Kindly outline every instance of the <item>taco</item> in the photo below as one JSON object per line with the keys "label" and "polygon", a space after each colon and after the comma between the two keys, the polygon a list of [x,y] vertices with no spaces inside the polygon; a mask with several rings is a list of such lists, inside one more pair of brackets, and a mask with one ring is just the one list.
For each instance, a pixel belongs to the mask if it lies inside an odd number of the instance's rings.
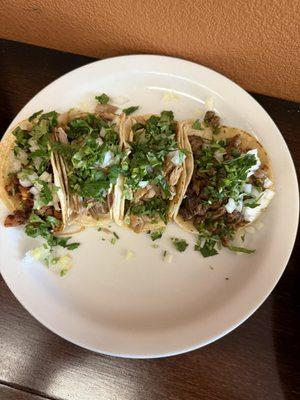
{"label": "taco", "polygon": [[165,227],[167,221],[171,219],[175,211],[180,198],[186,177],[185,163],[186,149],[182,140],[180,131],[171,111],[164,111],[159,115],[134,116],[126,118],[122,126],[122,141],[126,157],[123,162],[123,174],[115,188],[115,194],[117,201],[114,215],[116,223],[137,232],[160,230]]}
{"label": "taco", "polygon": [[50,240],[50,235],[63,231],[66,221],[66,197],[59,169],[52,146],[54,142],[53,129],[57,122],[58,114],[54,111],[45,114],[42,110],[32,115],[29,119],[18,124],[16,128],[6,133],[0,143],[0,197],[10,212],[3,223],[7,228],[26,224],[26,234],[35,237],[39,235]]}
{"label": "taco", "polygon": [[[184,140],[190,145],[191,153],[187,161],[187,178],[184,189],[184,196],[174,220],[185,230],[199,234],[199,249],[204,256],[217,254],[216,246],[222,245],[234,250],[230,243],[239,229],[254,222],[268,205],[275,194],[272,173],[268,156],[262,145],[252,136],[248,133],[239,129],[219,125],[219,117],[210,111],[206,115],[204,121],[196,124],[189,121],[183,123],[182,132]],[[238,251],[244,251],[240,247]]]}
{"label": "taco", "polygon": [[76,110],[72,110],[62,115],[59,123],[54,132],[58,141],[59,161],[66,186],[68,210],[67,220],[68,224],[74,224],[84,226],[106,226],[112,221],[114,204],[114,186],[118,180],[121,170],[121,163],[123,156],[121,149],[120,130],[120,125],[124,116],[115,115],[117,108],[109,104],[98,104],[94,113],[88,113]]}

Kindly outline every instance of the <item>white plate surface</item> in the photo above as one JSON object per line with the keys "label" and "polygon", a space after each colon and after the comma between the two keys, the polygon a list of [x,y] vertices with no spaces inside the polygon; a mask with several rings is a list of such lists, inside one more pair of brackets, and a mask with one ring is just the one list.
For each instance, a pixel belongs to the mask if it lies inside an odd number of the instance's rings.
{"label": "white plate surface", "polygon": [[[241,88],[223,76],[200,65],[174,58],[146,55],[137,55],[114,58],[95,62],[68,73],[48,86],[34,97],[16,117],[11,126],[40,109],[63,111],[71,107],[92,108],[95,94],[107,93],[124,107],[140,104],[140,113],[153,113],[172,108],[177,119],[203,116],[206,99],[213,100],[215,110],[221,115],[223,123],[242,128],[256,135],[266,148],[272,160],[276,184],[276,195],[270,207],[262,217],[263,227],[248,239],[248,245],[257,248],[255,255],[237,255],[223,249],[218,256],[206,259],[193,250],[194,238],[171,223],[157,249],[151,247],[152,243],[147,235],[140,235],[114,228],[121,238],[115,246],[100,239],[103,235],[92,228],[78,235],[81,246],[73,252],[74,268],[62,279],[37,263],[26,263],[22,260],[24,253],[36,243],[17,228],[5,229],[2,222],[7,211],[0,205],[0,263],[2,275],[15,296],[30,313],[49,329],[68,340],[86,348],[102,353],[130,357],[157,357],[182,353],[208,344],[229,332],[251,315],[270,293],[283,272],[293,248],[298,220],[298,187],[293,163],[285,142],[273,121],[257,102]],[[185,238],[190,242],[189,250],[181,254],[171,247],[170,236]],[[162,254],[165,249],[174,254],[172,263],[163,262]],[[128,249],[135,253],[135,259],[126,261],[124,255]]]}

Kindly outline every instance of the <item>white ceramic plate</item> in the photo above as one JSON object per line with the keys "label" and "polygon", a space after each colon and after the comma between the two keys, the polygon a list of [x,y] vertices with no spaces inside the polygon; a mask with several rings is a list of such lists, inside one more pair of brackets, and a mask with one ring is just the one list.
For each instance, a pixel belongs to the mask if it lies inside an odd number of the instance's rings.
{"label": "white ceramic plate", "polygon": [[[124,107],[140,104],[140,113],[154,113],[166,109],[172,109],[178,119],[189,117],[201,117],[205,109],[205,100],[213,104],[225,124],[242,128],[256,135],[268,151],[273,164],[277,193],[270,207],[262,217],[264,226],[248,239],[248,245],[257,248],[255,255],[237,255],[223,249],[218,256],[206,259],[193,250],[194,237],[171,224],[156,250],[147,235],[139,235],[114,228],[121,238],[115,246],[100,239],[102,235],[93,228],[77,236],[82,246],[73,253],[75,267],[62,279],[37,263],[25,263],[22,259],[26,250],[33,246],[33,240],[27,238],[21,229],[0,227],[0,263],[2,275],[12,291],[25,308],[46,327],[68,340],[88,349],[107,354],[129,357],[157,357],[177,354],[198,348],[219,338],[235,328],[253,313],[271,292],[283,272],[293,248],[298,220],[298,187],[293,163],[285,142],[273,121],[257,102],[241,88],[223,76],[200,65],[174,58],[146,55],[134,55],[98,61],[75,70],[58,79],[35,96],[16,117],[12,125],[40,109],[63,111],[71,107],[91,108],[95,94],[107,93]],[[185,238],[190,242],[189,250],[181,254],[171,247],[170,236]],[[163,261],[162,254],[165,249],[174,254],[173,263]],[[135,252],[134,260],[125,261],[124,255],[128,249]],[[7,211],[1,206],[1,223]]]}

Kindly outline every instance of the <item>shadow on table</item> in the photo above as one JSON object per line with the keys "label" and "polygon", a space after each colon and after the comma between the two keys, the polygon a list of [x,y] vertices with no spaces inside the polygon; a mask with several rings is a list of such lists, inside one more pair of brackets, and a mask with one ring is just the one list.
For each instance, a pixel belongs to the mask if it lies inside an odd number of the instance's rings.
{"label": "shadow on table", "polygon": [[286,271],[278,284],[274,298],[273,309],[273,332],[277,367],[281,384],[286,400],[294,400],[300,396],[300,345],[299,336],[300,316],[299,312],[300,300],[300,292],[299,288],[300,276],[299,262],[296,261],[300,259],[300,244],[298,239]]}
{"label": "shadow on table", "polygon": [[5,54],[1,49],[0,54],[0,94],[1,92],[0,99],[0,139],[6,130],[8,126],[13,115],[13,108],[9,102],[9,98],[6,93],[6,88],[7,84],[4,79],[5,75],[6,77],[5,70],[5,61],[4,63]]}

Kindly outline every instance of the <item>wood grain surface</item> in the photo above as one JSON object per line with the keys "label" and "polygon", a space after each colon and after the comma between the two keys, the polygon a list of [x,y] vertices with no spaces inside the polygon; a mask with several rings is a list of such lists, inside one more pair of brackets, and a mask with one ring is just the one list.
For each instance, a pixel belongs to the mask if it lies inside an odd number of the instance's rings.
{"label": "wood grain surface", "polygon": [[[163,400],[295,400],[300,398],[299,294],[300,244],[298,239],[286,270],[275,290],[255,314],[236,330],[215,343],[187,354],[163,359],[147,360],[129,360],[100,355],[80,348],[60,338],[45,328],[30,315],[18,302],[0,276],[0,400],[39,400],[43,398],[67,400]],[[47,84],[67,71],[93,60],[89,58],[7,41],[0,40],[0,131],[4,132],[10,121],[28,100]],[[254,96],[275,121],[286,140],[295,162],[296,168],[300,171],[300,108],[298,104],[258,95]]]}

